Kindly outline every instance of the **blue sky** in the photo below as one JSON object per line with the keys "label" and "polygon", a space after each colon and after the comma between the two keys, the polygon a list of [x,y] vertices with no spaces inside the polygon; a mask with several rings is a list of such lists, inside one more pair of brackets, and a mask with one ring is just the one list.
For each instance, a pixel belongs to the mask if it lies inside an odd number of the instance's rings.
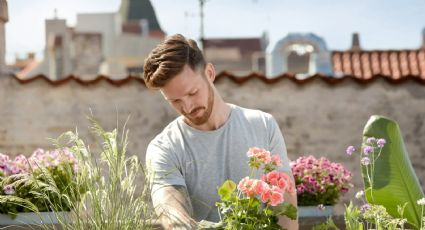
{"label": "blue sky", "polygon": [[[418,48],[422,41],[422,31],[425,27],[425,0],[411,0],[407,1],[399,0],[308,0],[208,0],[205,6],[205,37],[258,37],[266,30],[269,34],[271,44],[284,37],[289,33],[305,33],[312,32],[323,38],[330,49],[342,50],[350,48],[352,32],[359,32],[362,47],[366,49],[399,49]],[[10,21],[6,26],[6,36],[7,58],[9,62],[14,60],[16,54],[22,57],[28,52],[36,52],[38,58],[42,58],[44,46],[44,19],[53,18],[55,8],[60,18],[66,18],[70,26],[75,24],[77,13],[110,12],[118,11],[120,0],[30,0],[8,0]],[[181,33],[192,38],[199,38],[199,9],[198,0],[151,0],[154,6],[161,26],[167,34]]]}

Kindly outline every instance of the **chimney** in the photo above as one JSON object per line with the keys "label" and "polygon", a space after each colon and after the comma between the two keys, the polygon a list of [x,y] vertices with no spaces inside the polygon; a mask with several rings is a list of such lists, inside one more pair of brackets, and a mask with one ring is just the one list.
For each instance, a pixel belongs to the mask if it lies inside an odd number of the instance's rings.
{"label": "chimney", "polygon": [[351,50],[356,51],[360,51],[361,49],[360,45],[359,34],[357,33],[353,33],[352,38],[352,43]]}

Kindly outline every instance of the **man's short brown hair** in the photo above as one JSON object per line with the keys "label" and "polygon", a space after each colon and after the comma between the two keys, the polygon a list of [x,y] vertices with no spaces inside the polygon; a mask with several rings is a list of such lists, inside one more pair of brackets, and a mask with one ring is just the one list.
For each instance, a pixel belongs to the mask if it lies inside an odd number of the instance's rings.
{"label": "man's short brown hair", "polygon": [[164,86],[168,81],[181,72],[186,64],[195,72],[200,67],[204,68],[206,63],[201,50],[198,47],[194,40],[185,38],[182,34],[176,34],[169,37],[152,50],[148,57],[146,58],[144,66],[144,80],[147,87],[156,89]]}

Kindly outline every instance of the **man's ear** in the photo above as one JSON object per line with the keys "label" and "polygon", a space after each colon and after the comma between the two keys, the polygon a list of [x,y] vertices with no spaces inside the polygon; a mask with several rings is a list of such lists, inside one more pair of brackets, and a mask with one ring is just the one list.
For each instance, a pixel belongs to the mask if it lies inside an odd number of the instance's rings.
{"label": "man's ear", "polygon": [[212,63],[207,63],[205,69],[205,75],[210,82],[213,83],[215,79],[216,76],[215,69]]}

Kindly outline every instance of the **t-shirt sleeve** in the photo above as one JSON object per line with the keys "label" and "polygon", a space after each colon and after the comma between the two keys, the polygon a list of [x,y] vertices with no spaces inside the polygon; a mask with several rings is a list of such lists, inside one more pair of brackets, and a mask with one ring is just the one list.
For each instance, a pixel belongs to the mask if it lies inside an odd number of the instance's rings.
{"label": "t-shirt sleeve", "polygon": [[273,116],[270,115],[270,116],[268,120],[269,125],[268,130],[269,137],[270,147],[269,151],[273,154],[278,154],[281,158],[282,162],[282,166],[279,169],[279,171],[283,171],[292,174],[291,171],[289,159],[287,153],[287,151],[283,136],[279,127],[276,121]]}
{"label": "t-shirt sleeve", "polygon": [[146,157],[146,166],[148,170],[149,182],[151,189],[152,194],[158,190],[166,186],[173,185],[181,185],[186,187],[185,181],[182,174],[177,158],[173,152],[155,144],[151,143],[147,148]]}

